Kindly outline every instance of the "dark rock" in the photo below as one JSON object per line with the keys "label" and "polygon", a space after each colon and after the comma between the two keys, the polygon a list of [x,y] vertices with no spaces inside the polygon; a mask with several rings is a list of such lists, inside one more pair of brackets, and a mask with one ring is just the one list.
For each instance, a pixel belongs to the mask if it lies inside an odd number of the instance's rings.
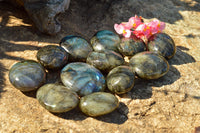
{"label": "dark rock", "polygon": [[70,0],[7,0],[10,2],[16,5],[23,6],[35,24],[35,25],[41,32],[53,35],[59,32],[61,28],[61,26],[58,20],[57,19],[57,15],[62,12],[63,12],[67,9],[68,9],[70,2]]}

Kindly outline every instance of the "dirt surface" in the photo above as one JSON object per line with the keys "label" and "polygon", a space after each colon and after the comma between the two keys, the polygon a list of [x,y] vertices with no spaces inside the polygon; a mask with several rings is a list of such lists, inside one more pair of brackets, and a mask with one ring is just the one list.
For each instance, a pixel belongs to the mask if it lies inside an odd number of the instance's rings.
{"label": "dirt surface", "polygon": [[[72,0],[69,10],[59,16],[59,18],[62,23],[62,29],[60,33],[55,36],[47,36],[39,32],[34,26],[25,11],[5,3],[0,3],[0,133],[36,133],[40,132],[55,133],[71,133],[75,132],[88,133],[136,133],[151,133],[155,132],[192,133],[200,130],[200,100],[200,9],[200,0],[145,0],[141,1],[137,0],[121,0],[103,1]],[[85,116],[78,108],[66,113],[58,114],[53,114],[41,107],[35,97],[35,92],[23,93],[13,87],[10,83],[8,77],[8,72],[12,65],[17,62],[26,59],[32,59],[36,60],[35,56],[39,48],[46,45],[57,45],[64,36],[72,34],[76,35],[80,35],[89,40],[96,31],[106,29],[114,31],[113,28],[114,23],[119,23],[123,21],[127,21],[129,17],[136,15],[143,16],[145,23],[155,18],[165,22],[166,26],[165,32],[173,38],[177,47],[176,55],[169,61],[170,65],[170,71],[163,77],[157,80],[145,80],[137,79],[134,87],[132,91],[118,97],[121,103],[118,109],[107,115],[95,118]],[[59,76],[59,72],[53,72],[54,76],[49,76],[47,82],[54,82]]]}

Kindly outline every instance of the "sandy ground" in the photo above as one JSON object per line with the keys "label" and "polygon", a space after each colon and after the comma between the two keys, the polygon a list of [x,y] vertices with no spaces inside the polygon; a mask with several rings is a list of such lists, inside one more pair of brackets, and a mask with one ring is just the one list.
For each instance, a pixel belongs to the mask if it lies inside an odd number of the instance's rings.
{"label": "sandy ground", "polygon": [[[55,133],[71,133],[76,132],[107,133],[151,133],[155,132],[192,133],[199,130],[200,124],[200,31],[200,0],[143,0],[142,2],[138,0],[114,0],[110,3],[96,1],[88,2],[85,0],[72,0],[70,7],[65,13],[60,14],[59,19],[62,24],[62,29],[60,33],[55,36],[48,36],[40,33],[34,26],[29,17],[23,9],[19,9],[5,3],[0,3],[0,133],[36,133],[40,132]],[[35,92],[23,93],[13,87],[10,83],[8,77],[8,72],[12,65],[17,62],[26,59],[31,59],[36,60],[35,56],[38,49],[46,45],[57,45],[64,36],[69,35],[80,35],[88,40],[99,30],[107,29],[113,31],[113,27],[114,23],[119,23],[123,21],[127,21],[129,17],[133,16],[136,14],[143,17],[146,22],[156,18],[166,23],[166,27],[165,32],[173,38],[177,47],[176,55],[169,61],[170,65],[170,71],[163,77],[157,80],[136,80],[134,88],[128,93],[118,97],[120,101],[120,105],[118,109],[107,115],[95,118],[85,116],[78,108],[66,113],[58,114],[53,114],[41,107],[35,97]],[[59,71],[48,74],[48,82],[55,82],[59,77]]]}

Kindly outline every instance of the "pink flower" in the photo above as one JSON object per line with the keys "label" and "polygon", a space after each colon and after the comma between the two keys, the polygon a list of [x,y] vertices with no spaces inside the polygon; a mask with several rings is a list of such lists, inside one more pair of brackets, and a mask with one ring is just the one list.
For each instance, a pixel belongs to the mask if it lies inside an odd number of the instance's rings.
{"label": "pink flower", "polygon": [[162,32],[163,31],[165,27],[165,23],[155,19],[155,20],[152,21],[148,23],[143,23],[142,18],[135,15],[135,17],[131,17],[128,22],[123,22],[120,24],[116,24],[115,23],[114,28],[118,34],[122,34],[124,37],[129,38],[131,37],[132,33],[138,38],[142,39],[146,44],[148,40],[151,35]]}
{"label": "pink flower", "polygon": [[165,27],[165,23],[163,22],[158,21],[160,20],[154,20],[146,24],[150,27],[151,31],[151,34],[154,34],[162,32],[162,29],[163,31]]}
{"label": "pink flower", "polygon": [[135,17],[131,17],[129,20],[129,22],[128,22],[130,26],[134,29],[136,29],[139,25],[143,23],[142,20],[142,18],[137,16],[136,14]]}
{"label": "pink flower", "polygon": [[115,31],[119,34],[122,34],[124,37],[129,38],[131,35],[131,30],[127,28],[129,27],[126,27],[126,24],[123,23],[119,24],[115,24],[114,27]]}
{"label": "pink flower", "polygon": [[130,22],[122,22],[121,25],[123,25],[125,29],[127,29],[131,30],[132,26],[128,23]]}
{"label": "pink flower", "polygon": [[147,24],[143,23],[144,24],[140,24],[135,30],[135,31],[132,32],[136,35],[136,37],[143,39],[145,42],[152,34],[151,33],[151,29],[150,28]]}

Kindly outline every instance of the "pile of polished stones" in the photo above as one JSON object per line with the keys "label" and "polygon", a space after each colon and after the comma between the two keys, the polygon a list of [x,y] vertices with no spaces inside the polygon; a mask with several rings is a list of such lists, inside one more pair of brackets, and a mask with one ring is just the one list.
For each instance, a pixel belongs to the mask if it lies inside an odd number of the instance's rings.
{"label": "pile of polished stones", "polygon": [[[176,48],[174,42],[170,36],[164,33],[160,33],[153,35],[149,40],[147,45],[141,40],[135,37],[129,38],[121,38],[116,34],[111,31],[103,30],[96,33],[92,38],[89,43],[83,38],[79,36],[70,35],[63,38],[58,46],[50,45],[43,47],[37,52],[37,62],[33,60],[24,60],[13,65],[9,73],[9,78],[12,85],[19,90],[26,92],[38,89],[36,96],[40,104],[49,111],[55,113],[59,113],[66,112],[73,109],[78,105],[79,105],[81,111],[89,116],[98,116],[110,113],[118,107],[119,101],[115,94],[123,94],[134,88],[134,83],[135,77],[146,79],[156,79],[165,75],[169,70],[169,65],[167,60],[173,57],[176,51]],[[45,84],[46,80],[46,70],[60,70],[60,77],[63,84],[51,83]],[[124,57],[128,57],[130,62],[125,62]]]}

